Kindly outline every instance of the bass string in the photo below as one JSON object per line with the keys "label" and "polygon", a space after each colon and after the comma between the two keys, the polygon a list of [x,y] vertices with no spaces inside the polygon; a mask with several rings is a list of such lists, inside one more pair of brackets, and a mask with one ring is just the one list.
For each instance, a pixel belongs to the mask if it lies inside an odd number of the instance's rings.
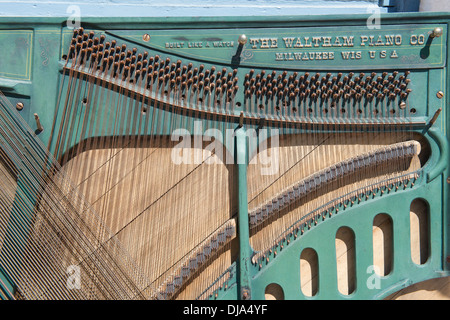
{"label": "bass string", "polygon": [[[58,205],[60,200],[61,196],[56,196],[59,197],[55,200],[52,200],[52,206],[57,205]],[[37,173],[32,175],[34,177],[38,177],[35,179],[39,179],[40,175],[40,174]],[[44,185],[42,184],[46,182],[42,180],[40,183],[37,183],[38,187],[40,185]],[[33,168],[33,163],[26,167],[29,168]],[[16,133],[16,137],[21,137],[19,136],[21,135]],[[11,142],[9,142],[9,145],[13,145],[13,143]],[[30,188],[30,190],[35,190],[35,188]],[[38,159],[34,157],[33,157],[30,159]],[[53,190],[49,190],[47,191],[51,191]],[[66,210],[67,208],[63,209]],[[12,125],[9,126],[12,127]],[[33,149],[28,149],[31,150]],[[82,238],[81,240],[83,240]]]}

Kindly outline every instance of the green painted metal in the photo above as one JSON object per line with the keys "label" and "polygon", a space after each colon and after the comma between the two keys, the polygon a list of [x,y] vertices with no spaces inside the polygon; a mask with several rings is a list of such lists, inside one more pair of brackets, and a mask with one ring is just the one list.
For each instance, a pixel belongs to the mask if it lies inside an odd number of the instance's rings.
{"label": "green painted metal", "polygon": [[[193,33],[188,30],[155,30],[149,29],[139,30],[106,30],[105,33],[158,51],[191,59],[198,59],[209,63],[222,64],[229,64],[239,47],[238,39],[241,34],[246,34],[249,43],[242,47],[240,58],[234,63],[238,67],[251,67],[290,69],[305,69],[348,70],[369,68],[370,69],[406,68],[410,69],[443,67],[446,45],[441,37],[429,42],[434,48],[430,50],[424,46],[429,31],[438,26],[446,30],[446,24],[409,24],[407,25],[383,25],[382,29],[368,30],[367,25],[357,26],[332,27],[322,26],[307,28],[302,27],[280,28],[263,28],[217,29],[213,28],[203,29]],[[146,33],[151,35],[150,40],[144,41],[142,36]]]}
{"label": "green painted metal", "polygon": [[250,262],[252,251],[249,244],[249,222],[248,211],[247,188],[247,168],[248,164],[247,145],[247,138],[244,129],[240,128],[235,131],[236,135],[236,153],[238,177],[238,226],[239,248],[239,286],[240,298],[246,300],[251,299]]}
{"label": "green painted metal", "polygon": [[[380,299],[414,283],[450,274],[441,271],[442,263],[441,255],[443,230],[441,226],[442,216],[442,197],[435,197],[427,200],[430,210],[431,255],[425,264],[418,266],[411,261],[409,228],[405,227],[410,225],[409,216],[410,204],[414,199],[423,197],[424,192],[440,194],[440,181],[436,180],[430,184],[424,184],[402,191],[397,194],[378,196],[376,200],[348,208],[329,218],[308,230],[296,240],[292,237],[291,242],[278,252],[276,258],[270,256],[270,261],[260,269],[256,265],[253,271],[253,294],[255,299],[264,299],[265,287],[271,283],[277,283],[282,287],[286,299]],[[354,292],[347,296],[339,292],[337,286],[335,246],[335,237],[337,230],[342,226],[346,226],[352,229],[355,234],[356,251],[356,288]],[[379,277],[369,267],[373,265],[372,238],[372,226],[374,217],[380,213],[386,213],[393,219],[394,237],[393,251],[394,255],[393,269],[387,276]],[[319,288],[317,294],[312,297],[305,297],[300,288],[300,254],[306,248],[312,248],[317,252],[319,260]],[[380,286],[371,285],[374,277],[378,277]]]}
{"label": "green painted metal", "polygon": [[[367,31],[364,25],[368,16],[347,16],[341,17],[327,16],[327,20],[320,23],[322,27],[313,27],[313,21],[307,17],[300,21],[294,17],[269,17],[270,27],[263,23],[261,18],[251,17],[245,23],[233,17],[215,18],[202,18],[195,22],[195,26],[189,25],[192,19],[168,19],[165,24],[156,24],[158,19],[133,21],[133,31],[119,30],[128,20],[124,18],[111,22],[101,18],[91,18],[85,23],[97,26],[93,30],[131,46],[136,46],[140,51],[145,50],[169,57],[174,61],[179,58],[192,60],[203,64],[207,67],[214,65],[237,67],[239,79],[243,79],[250,68],[298,70],[376,70],[387,68],[418,70],[410,75],[412,90],[410,99],[416,101],[416,112],[410,117],[422,121],[433,115],[432,111],[426,109],[428,99],[433,99],[433,94],[429,92],[429,98],[419,85],[425,81],[440,81],[420,70],[428,69],[433,74],[433,69],[442,70],[447,45],[441,37],[432,40],[429,46],[422,47],[417,44],[426,41],[421,36],[426,37],[433,27],[441,26],[447,34],[445,23],[437,17],[434,24],[426,23],[427,14],[420,14],[423,24],[410,24],[418,14],[393,14],[380,17],[384,28]],[[27,64],[32,73],[41,78],[39,86],[29,84],[31,80],[23,81],[22,76],[15,79],[4,77],[2,88],[10,89],[12,98],[17,100],[17,94],[21,95],[19,101],[25,100],[25,107],[20,113],[32,127],[35,126],[33,113],[38,114],[45,130],[38,135],[53,151],[55,142],[54,107],[60,89],[65,92],[67,83],[62,83],[62,89],[58,80],[59,59],[67,50],[72,31],[66,28],[56,28],[56,24],[65,22],[60,18],[36,19],[24,18],[21,24],[6,17],[1,27],[4,42],[17,32],[44,21],[45,25],[39,27],[32,33],[25,33],[29,40],[23,38],[23,42],[34,48],[24,48],[24,52],[31,52],[33,57]],[[305,37],[310,38],[312,51],[325,52],[336,50],[334,59],[322,60],[313,62],[300,60],[278,61],[276,54],[291,54],[294,49],[286,46],[292,38],[304,41]],[[240,34],[246,34],[249,40],[242,50],[239,65],[233,65],[232,58],[239,50],[237,39]],[[337,35],[344,45],[343,35],[352,46],[343,47],[332,41],[330,49],[324,39],[329,39],[324,34],[332,34],[335,40]],[[265,42],[257,39],[264,39],[264,31],[269,39],[277,39],[275,48],[261,49],[261,45],[266,46]],[[6,70],[25,68],[19,59],[13,59]],[[342,58],[344,49],[349,52],[361,52],[361,58]],[[388,52],[386,58],[381,58],[380,53],[391,50],[395,50],[399,58],[390,58]],[[234,43],[228,47],[214,47],[214,42]],[[185,43],[184,48],[169,48],[176,41]],[[329,27],[330,23],[341,25],[345,20],[347,27]],[[377,43],[379,36],[386,34],[388,38],[382,38],[384,46]],[[146,42],[141,37],[146,33],[151,34],[150,41]],[[242,89],[237,96],[236,101],[244,101]],[[376,51],[376,58],[369,58],[369,51]],[[160,118],[170,119],[170,114],[162,113]],[[302,47],[294,50],[303,53],[308,48]],[[395,38],[402,36],[401,43],[397,46]],[[73,141],[66,146],[68,151],[77,141]],[[398,19],[404,23],[396,26],[392,23]],[[427,51],[429,56],[421,57],[421,51]],[[104,129],[97,134],[108,133],[108,129]],[[202,48],[195,47],[199,42],[203,42]],[[130,128],[123,127],[119,129],[126,132]],[[369,40],[361,39],[366,33]],[[28,106],[33,103],[32,113]],[[205,47],[207,42],[211,42],[210,47]],[[188,24],[190,29],[197,32],[188,32]],[[19,86],[29,86],[25,90]],[[59,113],[56,123],[61,119]],[[241,111],[235,111],[236,117]]]}
{"label": "green painted metal", "polygon": [[[311,223],[302,230],[292,232],[283,241],[283,250],[279,245],[269,257],[269,261],[263,264],[261,268],[256,264],[253,269],[252,286],[255,299],[263,299],[266,286],[272,283],[277,283],[282,287],[286,299],[381,299],[409,285],[429,279],[450,275],[449,271],[445,267],[444,243],[442,239],[446,238],[448,231],[443,224],[449,214],[443,210],[446,197],[442,191],[442,185],[444,181],[444,168],[441,167],[438,174],[433,163],[448,163],[448,141],[440,138],[432,147],[432,159],[423,169],[418,180],[403,190],[382,194],[380,189],[368,201],[345,208],[341,206],[339,211],[321,221]],[[337,230],[344,226],[351,228],[355,234],[356,256],[356,290],[348,296],[338,292],[337,285],[335,238]],[[387,276],[381,277],[374,274],[372,269],[367,269],[373,264],[372,229],[373,219],[380,213],[388,214],[393,222],[393,250],[394,254],[393,269]],[[410,205],[414,199],[424,199],[429,207],[430,256],[424,265],[417,265],[411,260],[409,220]],[[300,288],[300,254],[306,248],[312,248],[317,252],[319,260],[319,289],[314,297],[305,297]],[[373,281],[380,283],[379,287],[372,285]],[[429,180],[430,172],[434,180]],[[434,134],[430,129],[430,135]]]}
{"label": "green painted metal", "polygon": [[[449,274],[450,238],[449,234],[450,226],[448,202],[450,198],[447,179],[450,175],[449,164],[450,119],[447,108],[450,104],[447,57],[450,40],[448,33],[449,13],[381,14],[381,30],[366,30],[367,15],[311,17],[243,17],[141,18],[88,18],[81,22],[85,27],[152,54],[157,53],[174,61],[180,59],[210,66],[236,68],[240,81],[252,69],[324,72],[355,71],[411,70],[411,93],[408,108],[415,108],[409,119],[422,123],[408,130],[424,134],[432,149],[432,155],[414,185],[398,192],[375,194],[374,198],[343,210],[308,228],[295,239],[291,234],[291,241],[261,268],[250,263],[253,252],[249,243],[246,173],[249,153],[246,133],[260,126],[256,121],[245,120],[243,127],[236,130],[236,157],[246,161],[237,163],[239,186],[239,224],[240,260],[229,278],[228,287],[219,289],[212,299],[242,299],[243,290],[249,290],[251,299],[263,299],[266,286],[271,283],[277,283],[283,288],[286,299],[380,299],[410,284]],[[34,113],[39,114],[44,130],[36,135],[52,152],[62,154],[76,146],[80,139],[73,132],[57,151],[56,136],[63,121],[79,121],[81,126],[84,106],[78,96],[77,109],[71,117],[65,118],[61,105],[57,105],[59,92],[67,92],[68,84],[63,73],[61,57],[66,54],[72,31],[64,27],[65,18],[0,18],[0,43],[13,43],[12,47],[0,45],[0,82],[0,88],[12,103],[23,102],[25,107],[19,114],[35,129]],[[386,213],[392,218],[394,229],[394,268],[388,276],[380,278],[381,288],[370,289],[366,284],[371,274],[366,270],[372,263],[371,235],[373,218],[380,213]],[[342,226],[350,227],[355,234],[357,269],[357,283],[355,292],[347,297],[339,293],[336,286],[336,258],[333,254],[335,232]],[[411,261],[409,243],[409,206],[416,198],[423,198],[429,204],[431,255],[424,265],[417,266]],[[305,297],[300,290],[299,258],[304,248],[313,248],[319,255],[319,271],[319,292],[313,297]],[[175,117],[168,109],[164,110],[152,105],[145,117],[153,117],[149,121],[169,121],[194,132],[195,122]],[[118,131],[130,134],[132,128],[125,122],[115,128],[95,128],[90,137],[108,136]],[[234,110],[235,121],[225,125],[220,121],[201,119],[203,133],[209,127],[236,128],[241,110]],[[279,134],[290,134],[309,131],[307,127],[285,128],[270,125],[266,128],[281,129]],[[157,132],[139,131],[134,134],[157,135],[169,135],[174,128],[161,126]],[[298,55],[309,43],[314,54],[314,61],[304,59]],[[87,119],[115,116],[114,110],[98,110]],[[437,26],[444,28],[444,36],[430,40],[428,34]],[[376,42],[387,33],[394,45]],[[238,37],[244,33],[249,41],[240,48]],[[19,188],[18,199],[28,191],[25,183]],[[442,112],[431,127],[429,122],[441,107]],[[245,102],[244,93],[240,90],[235,100]],[[437,90],[444,90],[444,99],[437,97]],[[233,142],[228,141],[230,154],[234,154]],[[150,41],[143,41],[143,34],[150,34]],[[86,88],[86,82],[79,82],[80,90]],[[111,91],[111,99],[118,99],[119,95]],[[369,36],[362,46],[361,36]],[[131,105],[121,106],[134,112]],[[247,117],[252,113],[243,108]],[[333,41],[328,48],[329,35]],[[310,43],[305,42],[305,37],[310,37]],[[274,112],[266,117],[280,115]],[[373,60],[371,51],[375,51]]]}
{"label": "green painted metal", "polygon": [[[449,272],[450,268],[450,259],[448,258],[450,255],[450,206],[449,208],[450,196],[449,182],[450,172],[450,168],[448,165],[443,174],[443,191],[442,189],[443,197],[443,219],[442,224],[444,236],[442,240],[443,240],[443,249],[442,253],[443,261],[443,269]],[[450,119],[447,108],[442,108],[444,112],[442,123],[443,130],[446,135],[448,141],[450,141],[450,130],[446,129],[450,127]],[[441,83],[440,87],[444,89],[447,93],[450,92],[450,82],[446,81]],[[450,95],[446,93],[443,103],[448,107],[450,104]],[[449,71],[448,65],[444,70],[445,79],[448,79]],[[450,36],[447,39],[447,47],[450,48]],[[450,150],[447,150],[447,158],[450,159]]]}

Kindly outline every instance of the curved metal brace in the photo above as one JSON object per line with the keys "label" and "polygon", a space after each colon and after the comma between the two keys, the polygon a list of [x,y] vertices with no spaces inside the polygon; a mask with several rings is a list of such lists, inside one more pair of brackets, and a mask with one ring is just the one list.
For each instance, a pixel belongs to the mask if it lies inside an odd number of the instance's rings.
{"label": "curved metal brace", "polygon": [[434,128],[429,128],[428,132],[432,139],[435,141],[439,148],[440,152],[440,156],[436,164],[427,174],[427,181],[428,183],[434,180],[438,176],[447,168],[449,160],[448,156],[449,150],[448,142],[445,136],[442,131]]}

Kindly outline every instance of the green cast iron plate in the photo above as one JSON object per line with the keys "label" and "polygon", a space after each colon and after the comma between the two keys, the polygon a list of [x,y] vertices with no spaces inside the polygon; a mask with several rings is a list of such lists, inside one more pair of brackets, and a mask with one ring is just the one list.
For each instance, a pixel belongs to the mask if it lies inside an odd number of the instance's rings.
{"label": "green cast iron plate", "polygon": [[[322,27],[263,28],[225,29],[196,29],[195,31],[186,29],[164,30],[106,30],[110,34],[155,50],[211,63],[229,64],[239,49],[238,37],[245,33],[248,42],[241,48],[240,67],[258,67],[296,69],[305,68],[309,69],[350,70],[357,68],[383,69],[390,68],[438,68],[446,65],[446,40],[447,26],[443,24],[406,24],[404,25],[384,25],[379,29],[370,29],[366,26]],[[444,31],[443,36],[434,38],[429,37],[435,27],[441,27]],[[144,41],[144,35],[150,36],[150,40]]]}

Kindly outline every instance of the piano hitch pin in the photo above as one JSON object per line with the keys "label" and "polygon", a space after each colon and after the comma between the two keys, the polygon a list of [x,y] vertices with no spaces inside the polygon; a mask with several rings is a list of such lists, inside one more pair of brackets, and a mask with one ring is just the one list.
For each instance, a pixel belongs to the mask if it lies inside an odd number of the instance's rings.
{"label": "piano hitch pin", "polygon": [[238,39],[238,43],[242,45],[245,45],[247,41],[247,36],[245,34],[241,34],[243,35],[240,35]]}
{"label": "piano hitch pin", "polygon": [[36,112],[34,115],[36,121],[37,129],[39,132],[43,131],[43,128],[40,122],[39,116],[38,116]]}
{"label": "piano hitch pin", "polygon": [[432,126],[436,121],[438,117],[442,110],[442,108],[439,108],[435,113],[431,120],[430,121],[430,126]]}
{"label": "piano hitch pin", "polygon": [[434,28],[430,35],[431,38],[436,38],[442,36],[443,32],[443,28],[439,27],[435,27],[437,28]]}
{"label": "piano hitch pin", "polygon": [[243,127],[244,121],[244,116],[243,111],[241,111],[239,119],[239,123],[238,127],[241,128]]}

